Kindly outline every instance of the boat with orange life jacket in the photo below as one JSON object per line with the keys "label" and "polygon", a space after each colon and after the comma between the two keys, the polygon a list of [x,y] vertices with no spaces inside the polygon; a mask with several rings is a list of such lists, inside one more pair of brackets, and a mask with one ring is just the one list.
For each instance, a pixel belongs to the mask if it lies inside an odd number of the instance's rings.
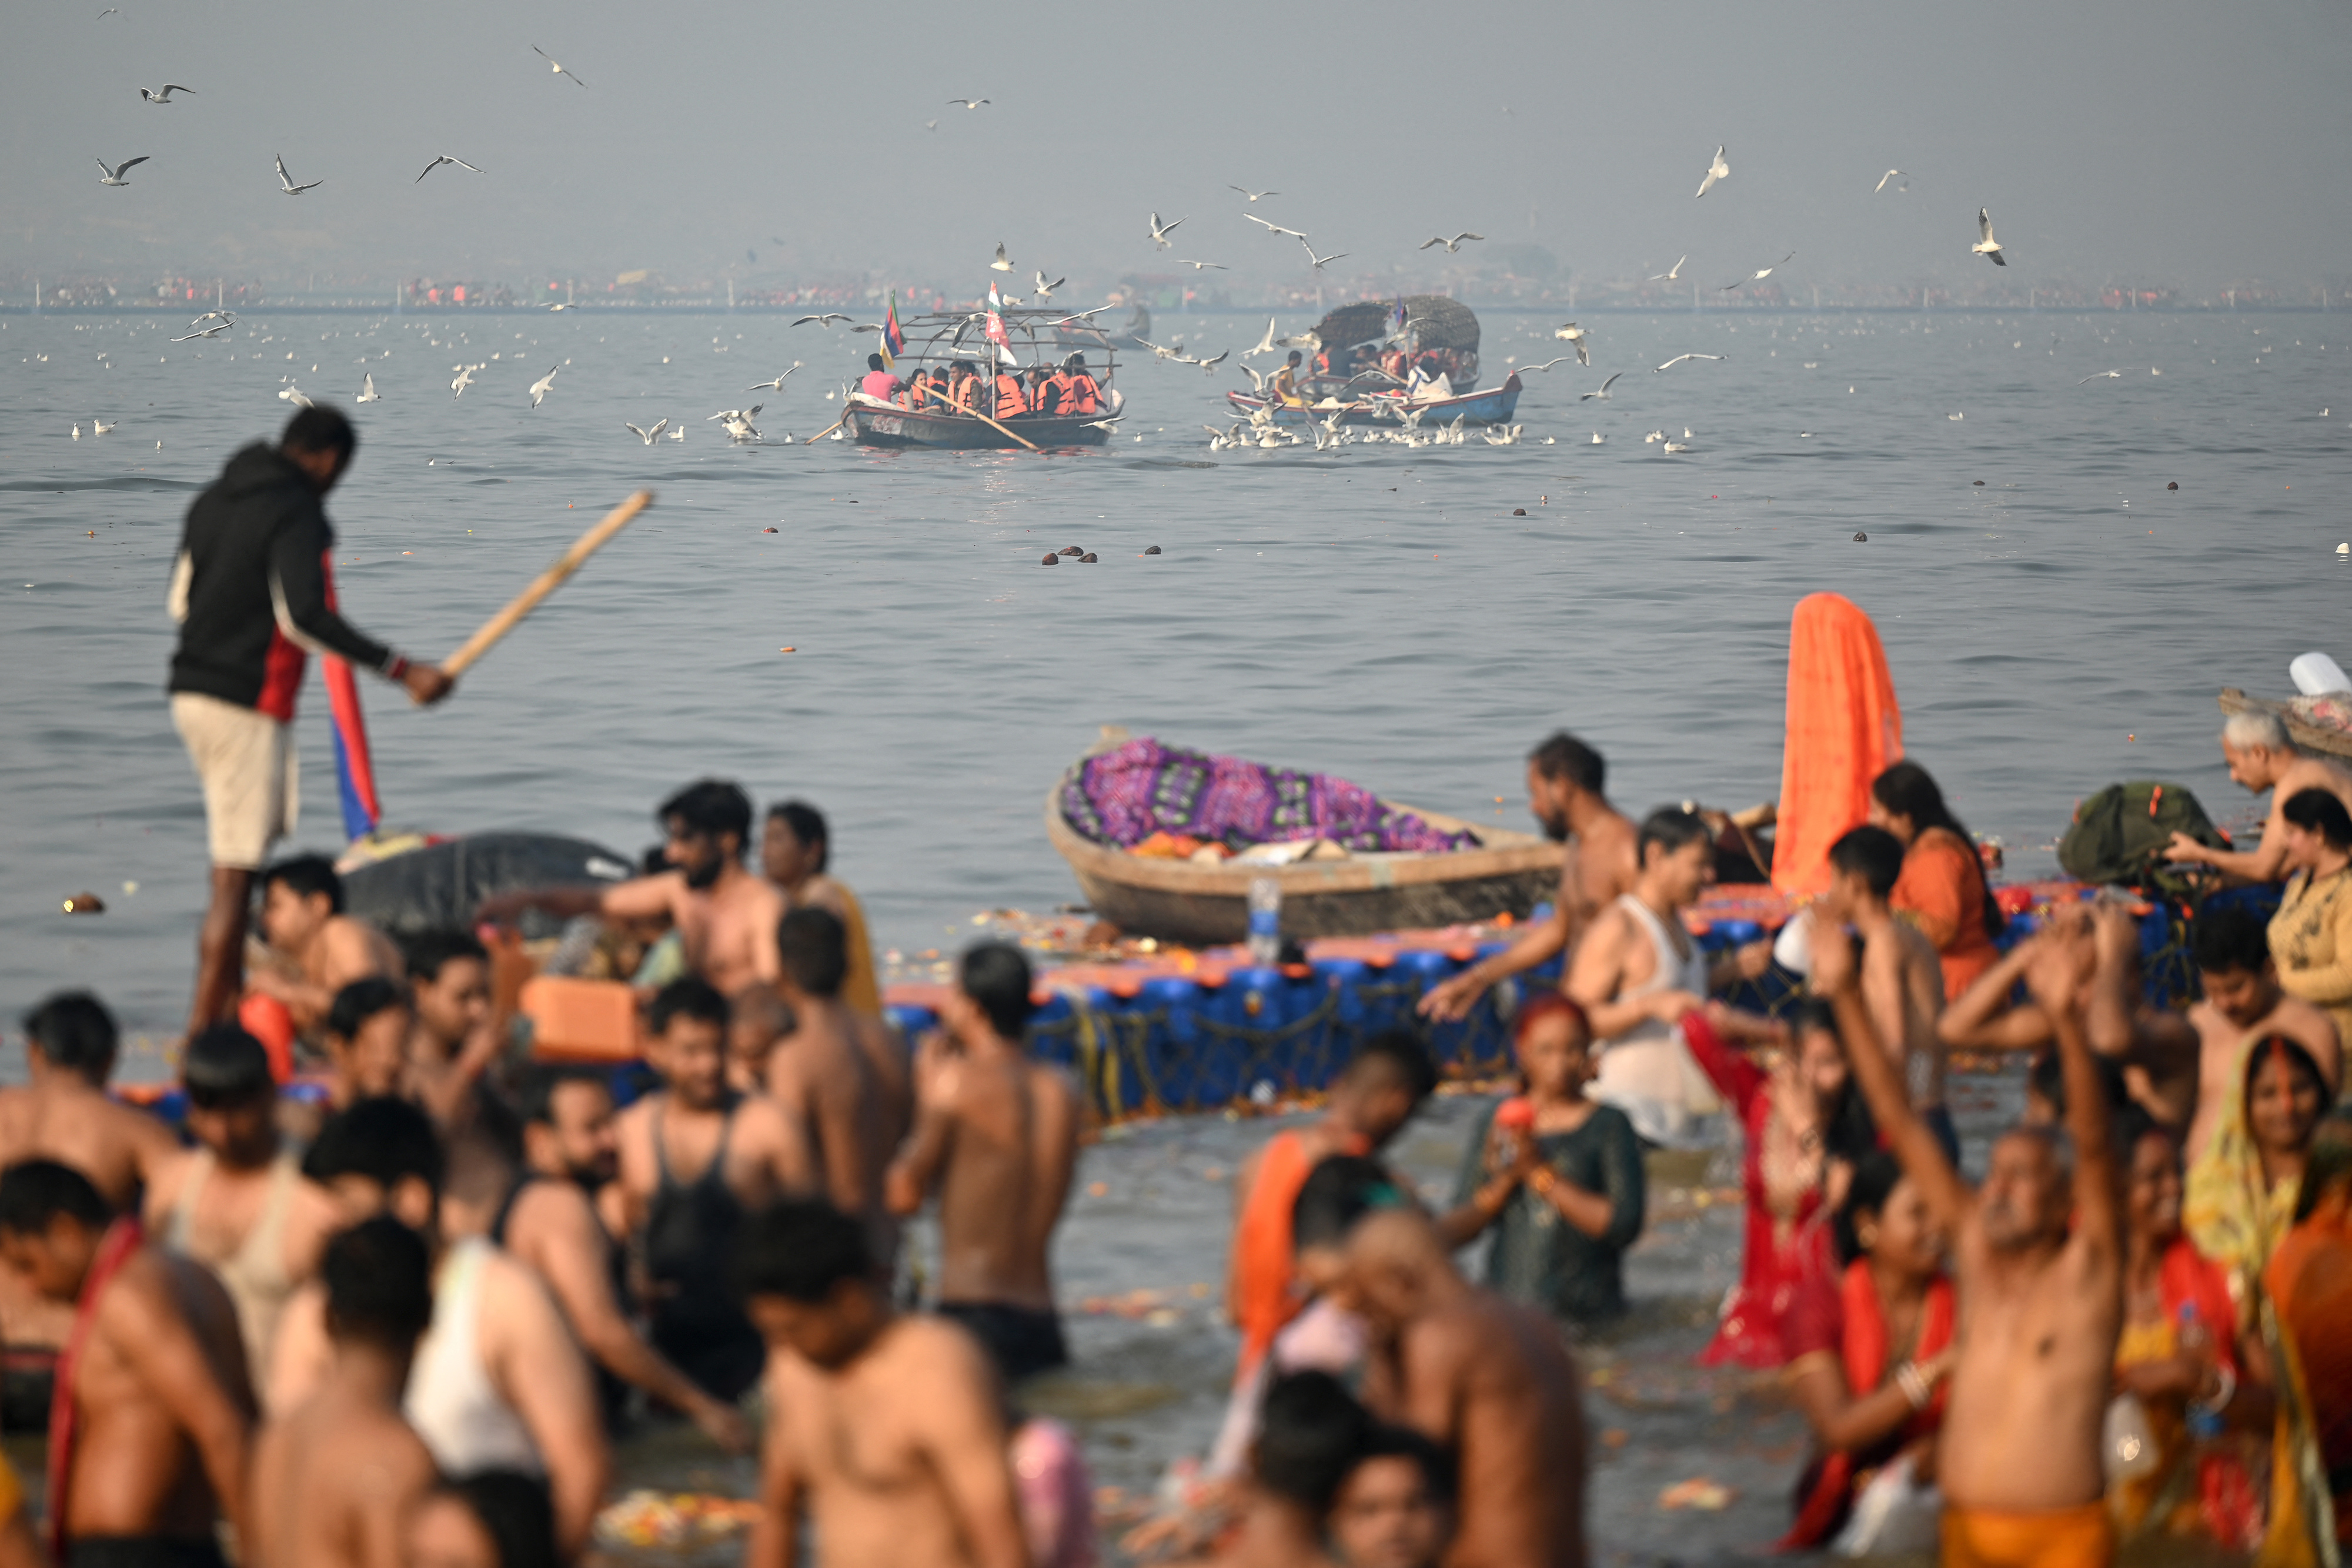
{"label": "boat with orange life jacket", "polygon": [[[1003,449],[1026,445],[1040,449],[1105,445],[1121,413],[1123,396],[1110,386],[1117,370],[1115,344],[1091,319],[1055,309],[1014,308],[995,312],[1003,332],[1002,342],[988,335],[988,311],[935,313],[912,318],[904,323],[908,349],[897,358],[910,390],[891,402],[853,392],[842,418],[843,434],[860,444],[883,448]],[[1047,373],[1041,382],[1032,379],[1040,368]],[[944,388],[933,378],[947,375]]]}

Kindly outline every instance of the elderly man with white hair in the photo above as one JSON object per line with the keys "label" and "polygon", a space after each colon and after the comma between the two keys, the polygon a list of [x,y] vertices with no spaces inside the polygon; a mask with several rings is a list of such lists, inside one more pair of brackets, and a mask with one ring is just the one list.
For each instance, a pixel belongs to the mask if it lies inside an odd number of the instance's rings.
{"label": "elderly man with white hair", "polygon": [[2304,754],[2293,744],[2283,719],[2272,713],[2242,712],[2231,716],[2221,730],[2221,743],[2231,779],[2251,792],[2273,791],[2273,801],[2257,848],[2242,852],[2220,851],[2203,845],[2183,833],[2175,833],[2168,854],[2170,861],[2209,863],[2231,876],[2252,882],[2274,882],[2283,876],[2287,850],[2283,812],[2284,802],[2305,789],[2318,788],[2336,795],[2352,811],[2352,771],[2328,758]]}

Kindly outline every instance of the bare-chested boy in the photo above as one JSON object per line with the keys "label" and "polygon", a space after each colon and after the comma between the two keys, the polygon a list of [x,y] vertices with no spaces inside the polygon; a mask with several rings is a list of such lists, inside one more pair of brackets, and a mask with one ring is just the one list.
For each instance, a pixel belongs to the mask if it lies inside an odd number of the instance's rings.
{"label": "bare-chested boy", "polygon": [[1433,988],[1418,1003],[1422,1014],[1443,1021],[1462,1018],[1498,980],[1535,967],[1559,953],[1573,955],[1582,934],[1605,907],[1632,888],[1638,868],[1635,825],[1609,803],[1604,795],[1605,762],[1598,752],[1564,731],[1550,737],[1530,754],[1526,773],[1529,809],[1550,840],[1569,846],[1551,917],[1530,926],[1507,951],[1485,959]]}
{"label": "bare-chested boy", "polygon": [[633,1103],[617,1121],[620,1199],[628,1233],[642,1238],[644,1260],[653,1285],[650,1339],[653,1346],[712,1397],[732,1402],[758,1380],[765,1350],[729,1290],[730,1260],[745,1219],[780,1197],[811,1191],[814,1172],[797,1130],[770,1096],[733,1094],[724,1082],[724,1041],[730,1013],[725,998],[707,982],[688,976],[664,988],[649,1010],[650,1060],[666,1087]]}
{"label": "bare-chested boy", "polygon": [[2352,811],[2352,770],[2331,758],[2304,754],[2294,746],[2283,720],[2275,714],[2248,712],[2232,715],[2225,723],[2220,739],[2231,778],[2252,793],[2272,792],[2272,804],[2256,849],[2240,852],[2211,849],[2182,832],[2174,833],[2168,853],[2172,861],[2209,864],[2232,877],[2257,883],[2277,882],[2284,875],[2287,847],[2284,806],[2299,790],[2316,788],[2334,793]]}
{"label": "bare-chested boy", "polygon": [[2193,1165],[2203,1152],[2221,1117],[2231,1090],[2242,1071],[2242,1053],[2247,1041],[2281,1034],[2305,1047],[2322,1073],[2332,1099],[2340,1089],[2342,1051],[2334,1022],[2323,1009],[2284,992],[2279,984],[2264,923],[2243,909],[2210,908],[2196,919],[2191,943],[2202,995],[2185,1015],[2197,1036],[2199,1062],[2194,1115],[2189,1122],[2184,1152],[2185,1163]]}
{"label": "bare-chested boy", "polygon": [[1812,907],[1811,926],[1817,944],[1843,940],[1843,927],[1850,924],[1862,941],[1860,989],[1878,1034],[1902,1074],[1909,1101],[1956,1165],[1959,1156],[1957,1133],[1945,1100],[1945,1054],[1935,1030],[1945,1001],[1939,954],[1918,928],[1895,915],[1887,900],[1900,875],[1906,850],[1901,841],[1884,829],[1862,825],[1842,835],[1830,848],[1831,884]]}
{"label": "bare-chested boy", "polygon": [[495,1017],[490,957],[482,942],[470,932],[449,930],[425,933],[404,945],[414,1019],[408,1044],[404,1091],[446,1129],[467,1122],[504,1048],[506,1019]]}
{"label": "bare-chested boy", "polygon": [[880,1563],[922,1564],[926,1568],[1029,1568],[1001,1388],[982,1352],[964,1332],[936,1318],[894,1314],[857,1220],[819,1201],[781,1203],[756,1217],[745,1231],[737,1263],[748,1311],[769,1348],[767,1389],[773,1415],[763,1441],[759,1493],[763,1506],[745,1554],[746,1568],[793,1568],[803,1517],[813,1521],[816,1560],[824,1568],[863,1568]]}
{"label": "bare-chested boy", "polygon": [[254,1456],[254,1536],[244,1542],[245,1568],[403,1568],[402,1537],[406,1513],[437,1479],[434,1458],[402,1414],[402,1401],[417,1343],[431,1322],[434,1309],[428,1248],[420,1235],[381,1215],[338,1235],[326,1250],[322,1265],[329,1363],[315,1391],[299,1406],[264,1426]]}
{"label": "bare-chested boy", "polygon": [[246,1531],[253,1403],[234,1307],[201,1265],[144,1247],[136,1219],[116,1219],[93,1185],[78,1171],[49,1160],[29,1160],[0,1171],[0,1254],[48,1299],[75,1304],[74,1339],[58,1369],[60,1420],[53,1416],[51,1439],[65,1448],[51,1458],[50,1539],[59,1560],[210,1568],[226,1563],[214,1533],[220,1517]]}
{"label": "bare-chested boy", "polygon": [[1433,1222],[1420,1213],[1389,1207],[1360,1220],[1349,1239],[1347,1273],[1334,1294],[1370,1325],[1376,1347],[1366,1385],[1367,1402],[1377,1415],[1419,1430],[1459,1456],[1461,1529],[1442,1560],[1448,1568],[1580,1568],[1586,1561],[1584,1502],[1588,1462],[1580,1373],[1552,1321],[1465,1281]]}
{"label": "bare-chested boy", "polygon": [[252,966],[246,976],[249,988],[285,1005],[299,1035],[311,1039],[323,1025],[335,997],[349,984],[374,975],[396,980],[404,973],[402,958],[391,940],[369,922],[346,914],[342,883],[331,862],[322,855],[306,854],[278,862],[263,871],[262,935],[276,963]]}
{"label": "bare-chested boy", "polygon": [[897,1256],[897,1224],[883,1199],[883,1177],[905,1130],[905,1117],[892,1088],[875,1065],[877,1055],[890,1051],[890,1040],[879,1022],[853,1011],[841,996],[848,965],[845,925],[828,910],[805,906],[790,912],[780,924],[777,940],[782,967],[779,993],[794,1018],[794,1030],[774,1050],[768,1066],[767,1089],[801,1132],[824,1195],[835,1207],[867,1223],[871,1250],[887,1272]]}
{"label": "bare-chested boy", "polygon": [[1074,1172],[1081,1116],[1077,1093],[1066,1073],[1031,1060],[1024,1040],[1032,1005],[1030,967],[1017,947],[983,942],[961,955],[957,985],[941,1009],[945,1032],[924,1040],[915,1062],[916,1115],[913,1134],[885,1177],[887,1204],[896,1215],[913,1215],[935,1187],[940,1196],[940,1265],[938,1309],[979,1336],[1012,1384],[1068,1362],[1055,1306],[1048,1256]]}
{"label": "bare-chested boy", "polygon": [[2077,1002],[2079,977],[2074,956],[2061,944],[2042,946],[2025,975],[2029,988],[2053,1021],[2063,1068],[2074,1171],[2057,1137],[2043,1129],[2013,1130],[1993,1145],[1983,1187],[1971,1192],[1906,1095],[1859,991],[1852,954],[1843,944],[1820,943],[1813,952],[1811,983],[1832,1001],[1850,1063],[1877,1124],[1939,1222],[1953,1235],[1958,1318],[1949,1402],[1940,1441],[1937,1479],[1947,1499],[1940,1559],[1949,1568],[2094,1568],[2112,1560],[2116,1539],[2105,1501],[2101,1437],[2122,1313],[2121,1200],[2106,1107]]}
{"label": "bare-chested boy", "polygon": [[362,1099],[404,1093],[409,1084],[409,1047],[415,1019],[407,990],[396,979],[370,975],[338,990],[325,1016],[325,1052],[328,1063],[327,1104],[334,1111],[345,1110]]}
{"label": "bare-chested boy", "polygon": [[687,967],[725,997],[755,983],[773,985],[779,970],[773,936],[786,904],[781,891],[742,863],[751,836],[751,807],[749,798],[733,783],[705,779],[665,800],[656,814],[667,836],[666,853],[671,870],[603,887],[535,890],[494,895],[480,906],[480,918],[499,921],[531,906],[566,916],[595,914],[626,920],[667,914],[681,936]]}

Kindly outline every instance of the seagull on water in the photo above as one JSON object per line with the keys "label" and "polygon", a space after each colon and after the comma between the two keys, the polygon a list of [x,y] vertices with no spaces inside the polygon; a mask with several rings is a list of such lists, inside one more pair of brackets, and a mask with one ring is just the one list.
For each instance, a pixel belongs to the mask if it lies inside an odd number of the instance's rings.
{"label": "seagull on water", "polygon": [[194,90],[182,85],[166,83],[159,91],[151,91],[143,87],[139,89],[143,100],[151,104],[161,105],[168,104],[173,92],[182,92],[194,96]]}
{"label": "seagull on water", "polygon": [[484,172],[461,159],[446,154],[441,154],[425,167],[415,183],[419,183],[435,169],[445,164],[453,164],[478,173]]}
{"label": "seagull on water", "polygon": [[745,390],[782,390],[784,380],[803,366],[797,360],[790,368],[769,382],[756,383]]}
{"label": "seagull on water", "polygon": [[292,180],[280,155],[275,155],[277,172],[281,181],[282,193],[291,196],[299,194],[320,184],[323,181],[312,182],[298,184]]}
{"label": "seagull on water", "polygon": [[208,339],[229,329],[234,325],[234,321],[226,321],[208,328],[204,328],[184,336],[169,340],[173,344],[201,339]]}
{"label": "seagull on water", "polygon": [[1874,194],[1883,192],[1889,181],[1900,178],[1905,180],[1906,183],[1898,187],[1898,191],[1907,190],[1907,172],[1895,168],[1890,168],[1882,177],[1874,190]]}
{"label": "seagull on water", "polygon": [[1696,197],[1702,197],[1719,182],[1728,177],[1730,170],[1725,155],[1725,146],[1719,145],[1696,193]]}
{"label": "seagull on water", "polygon": [[551,73],[563,75],[583,88],[585,84],[572,73],[562,66],[536,46],[532,46],[534,52],[540,54],[541,57],[548,60],[551,68]]}
{"label": "seagull on water", "polygon": [[2122,373],[2118,369],[2102,372],[2096,372],[2079,381],[2078,385],[2087,384],[2088,381],[2097,379],[2120,379]]}
{"label": "seagull on water", "polygon": [[1010,258],[1004,243],[1001,241],[996,248],[995,259],[990,264],[991,269],[1005,272],[1013,271],[1013,264]]}
{"label": "seagull on water", "polygon": [[552,383],[562,366],[552,368],[541,378],[529,387],[531,408],[536,409],[551,389]]}
{"label": "seagull on water", "polygon": [[1972,253],[1985,255],[1997,266],[2006,267],[2001,252],[2002,248],[1995,237],[1988,208],[1980,208],[1979,223],[1980,235],[1979,242],[1970,247]]}
{"label": "seagull on water", "polygon": [[1178,264],[1190,266],[1196,271],[1206,269],[1227,270],[1223,265],[1207,261],[1186,258],[1177,258]]}
{"label": "seagull on water", "polygon": [[148,154],[130,159],[118,165],[109,166],[102,158],[97,160],[102,171],[101,185],[128,187],[129,182],[125,177],[127,171],[140,163],[149,161]]}
{"label": "seagull on water", "polygon": [[1275,234],[1297,237],[1304,241],[1307,237],[1302,232],[1287,228],[1255,215],[1244,214],[1244,216],[1248,220],[1266,227]]}
{"label": "seagull on water", "polygon": [[[1580,394],[1580,401],[1597,399],[1610,399],[1612,395],[1610,390],[1623,372],[1612,373],[1599,390]],[[1601,438],[1596,434],[1594,439],[1597,444]]]}
{"label": "seagull on water", "polygon": [[1244,194],[1249,203],[1253,204],[1265,197],[1281,194],[1278,191],[1267,191],[1253,192],[1236,185],[1229,185],[1228,189],[1233,189]]}
{"label": "seagull on water", "polygon": [[992,100],[986,98],[973,99],[953,98],[944,101],[951,105],[959,105],[969,110],[975,110],[979,107],[991,103]]}
{"label": "seagull on water", "polygon": [[1033,292],[1038,300],[1049,299],[1053,292],[1066,283],[1066,276],[1048,282],[1042,270],[1036,270],[1034,276],[1034,285]]}
{"label": "seagull on water", "polygon": [[1722,361],[1727,356],[1698,353],[1685,353],[1674,358],[1654,369],[1658,373],[1687,361]]}
{"label": "seagull on water", "polygon": [[1150,214],[1149,221],[1150,236],[1159,248],[1171,248],[1171,242],[1167,236],[1177,226],[1186,220],[1181,218],[1163,224],[1156,211]]}
{"label": "seagull on water", "polygon": [[1580,366],[1589,366],[1589,334],[1573,320],[1554,330],[1554,338],[1572,343],[1575,350],[1575,355]]}
{"label": "seagull on water", "polygon": [[632,423],[625,422],[625,426],[637,435],[646,446],[650,447],[670,423],[666,416],[648,430],[638,426]]}
{"label": "seagull on water", "polygon": [[1652,275],[1647,280],[1677,280],[1682,267],[1687,257],[1686,254],[1680,258],[1667,273],[1660,275]]}
{"label": "seagull on water", "polygon": [[369,403],[381,400],[381,395],[374,387],[372,372],[363,372],[363,387],[354,401],[359,403]]}
{"label": "seagull on water", "polygon": [[94,416],[92,422],[93,435],[100,436],[108,434],[119,427],[120,421],[110,424]]}
{"label": "seagull on water", "polygon": [[467,366],[459,368],[458,373],[451,383],[452,390],[458,397],[462,397],[463,392],[474,382],[474,370],[478,367]]}
{"label": "seagull on water", "polygon": [[1319,256],[1316,255],[1311,245],[1302,235],[1302,247],[1307,251],[1314,269],[1320,270],[1328,262],[1340,258],[1352,253],[1333,253]]}
{"label": "seagull on water", "polygon": [[827,312],[819,314],[803,316],[789,324],[793,327],[813,322],[828,325],[837,321],[850,321],[854,318],[843,313]]}
{"label": "seagull on water", "polygon": [[1459,232],[1450,239],[1441,235],[1433,236],[1421,245],[1418,249],[1424,250],[1442,244],[1450,254],[1457,252],[1460,245],[1465,241],[1477,241],[1486,238],[1483,235],[1467,231]]}

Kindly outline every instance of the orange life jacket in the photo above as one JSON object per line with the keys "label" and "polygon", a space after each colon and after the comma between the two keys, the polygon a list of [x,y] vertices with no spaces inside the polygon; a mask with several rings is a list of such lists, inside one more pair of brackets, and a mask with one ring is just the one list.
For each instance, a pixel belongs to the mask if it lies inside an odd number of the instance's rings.
{"label": "orange life jacket", "polygon": [[1064,386],[1060,413],[1066,416],[1092,415],[1099,411],[1099,388],[1092,376],[1082,371],[1061,377]]}
{"label": "orange life jacket", "polygon": [[978,383],[978,377],[965,377],[950,381],[947,397],[948,405],[958,411],[968,413],[972,411],[972,397]]}
{"label": "orange life jacket", "polygon": [[995,377],[996,400],[992,416],[1000,421],[1021,415],[1028,411],[1019,377],[1001,372]]}
{"label": "orange life jacket", "polygon": [[910,381],[906,396],[906,403],[908,408],[918,410],[924,407],[931,396],[931,384],[927,373],[919,373]]}

